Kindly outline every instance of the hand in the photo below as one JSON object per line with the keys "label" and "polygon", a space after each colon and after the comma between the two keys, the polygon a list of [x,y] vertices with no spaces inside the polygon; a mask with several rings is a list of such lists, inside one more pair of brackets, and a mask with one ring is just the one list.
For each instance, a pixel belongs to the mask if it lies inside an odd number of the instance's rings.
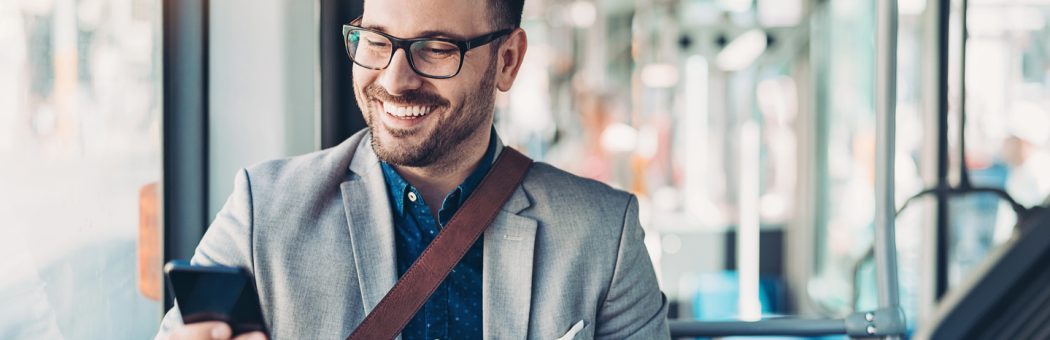
{"label": "hand", "polygon": [[[213,321],[201,322],[184,325],[174,328],[168,338],[170,340],[230,340],[232,336],[232,330],[226,322]],[[250,332],[238,336],[231,340],[264,340],[268,339],[262,332]]]}

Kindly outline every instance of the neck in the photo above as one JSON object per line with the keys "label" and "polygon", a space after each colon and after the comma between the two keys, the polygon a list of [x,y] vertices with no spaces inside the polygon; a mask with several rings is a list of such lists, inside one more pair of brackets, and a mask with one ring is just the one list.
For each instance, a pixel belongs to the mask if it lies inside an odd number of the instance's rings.
{"label": "neck", "polygon": [[421,192],[431,211],[435,216],[441,205],[444,197],[464,181],[478,165],[487,150],[491,134],[491,127],[486,127],[466,140],[455,152],[450,153],[434,164],[422,167],[394,166],[395,170],[407,181]]}

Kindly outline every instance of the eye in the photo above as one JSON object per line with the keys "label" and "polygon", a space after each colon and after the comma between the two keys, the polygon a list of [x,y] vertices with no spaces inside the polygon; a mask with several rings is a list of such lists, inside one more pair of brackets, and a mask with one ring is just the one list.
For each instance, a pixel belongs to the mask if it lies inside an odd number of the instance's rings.
{"label": "eye", "polygon": [[388,42],[382,39],[366,39],[366,42],[369,47],[378,48],[383,48],[389,46]]}
{"label": "eye", "polygon": [[432,61],[442,60],[452,58],[459,58],[459,50],[456,45],[444,42],[436,41],[429,41],[420,45],[414,46],[414,53],[427,60]]}
{"label": "eye", "polygon": [[443,56],[446,55],[450,55],[454,53],[456,49],[446,48],[428,48],[424,51],[431,55],[435,55],[435,56],[439,55]]}

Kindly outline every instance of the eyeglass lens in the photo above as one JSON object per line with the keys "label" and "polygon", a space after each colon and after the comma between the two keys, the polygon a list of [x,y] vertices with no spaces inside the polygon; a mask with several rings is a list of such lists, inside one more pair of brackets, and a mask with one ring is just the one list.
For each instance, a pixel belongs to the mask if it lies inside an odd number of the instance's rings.
{"label": "eyeglass lens", "polygon": [[[461,54],[457,45],[447,42],[435,40],[414,41],[410,46],[410,61],[418,73],[434,77],[445,77],[454,75],[459,69],[461,61]],[[391,60],[394,46],[391,40],[382,35],[365,30],[351,30],[347,36],[347,47],[351,58],[360,65],[368,68],[379,69],[386,67]]]}

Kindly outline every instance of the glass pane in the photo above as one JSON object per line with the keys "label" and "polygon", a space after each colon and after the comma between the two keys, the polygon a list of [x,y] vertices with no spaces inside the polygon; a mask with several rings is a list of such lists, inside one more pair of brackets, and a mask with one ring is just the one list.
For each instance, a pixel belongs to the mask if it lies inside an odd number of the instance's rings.
{"label": "glass pane", "polygon": [[161,166],[160,0],[113,0],[83,1],[61,0],[53,1],[0,1],[0,98],[0,241],[0,339],[142,339],[152,337],[161,314],[159,214]]}
{"label": "glass pane", "polygon": [[[969,37],[967,49],[966,72],[967,81],[966,96],[966,164],[974,186],[1004,189],[1021,205],[1029,207],[1050,203],[1050,119],[1050,8],[1049,4],[1033,3],[985,2],[970,2],[968,18]],[[1012,234],[1017,218],[1006,202],[991,195],[973,195],[952,200],[949,281],[950,286],[957,286],[980,264],[995,246],[1007,240]],[[950,73],[953,85],[951,103],[960,103],[960,59],[955,57]],[[953,114],[961,114],[960,105],[952,105]],[[953,153],[957,153],[960,146],[953,137]],[[958,26],[959,11],[953,13]],[[957,41],[952,51],[960,51]],[[958,132],[958,119],[954,123]]]}
{"label": "glass pane", "polygon": [[[860,310],[877,309],[876,280],[874,261],[875,175],[877,170],[875,160],[876,117],[875,106],[875,71],[876,1],[831,1],[821,14],[814,41],[818,52],[828,63],[814,66],[820,74],[817,87],[818,119],[826,121],[826,144],[817,146],[824,149],[823,177],[817,182],[819,214],[816,233],[816,270],[806,289],[809,294],[826,315],[841,316]],[[895,170],[895,200],[898,207],[925,187],[920,172],[924,147],[925,135],[936,131],[924,128],[924,102],[929,94],[924,92],[923,54],[924,50],[923,19],[924,3],[902,3],[899,16]],[[921,264],[922,228],[930,227],[927,212],[916,202],[896,219],[900,302],[911,325],[915,325]]]}
{"label": "glass pane", "polygon": [[854,307],[853,283],[854,269],[864,258],[873,241],[872,225],[874,220],[875,122],[874,102],[875,34],[875,1],[830,1],[821,13],[819,35],[814,41],[822,57],[827,61],[826,65],[815,65],[818,70],[818,119],[826,121],[825,144],[816,146],[825,149],[826,158],[820,171],[827,175],[818,179],[819,200],[817,204],[823,218],[818,219],[815,280],[810,280],[808,290],[818,304],[831,314],[842,315],[852,311]]}

